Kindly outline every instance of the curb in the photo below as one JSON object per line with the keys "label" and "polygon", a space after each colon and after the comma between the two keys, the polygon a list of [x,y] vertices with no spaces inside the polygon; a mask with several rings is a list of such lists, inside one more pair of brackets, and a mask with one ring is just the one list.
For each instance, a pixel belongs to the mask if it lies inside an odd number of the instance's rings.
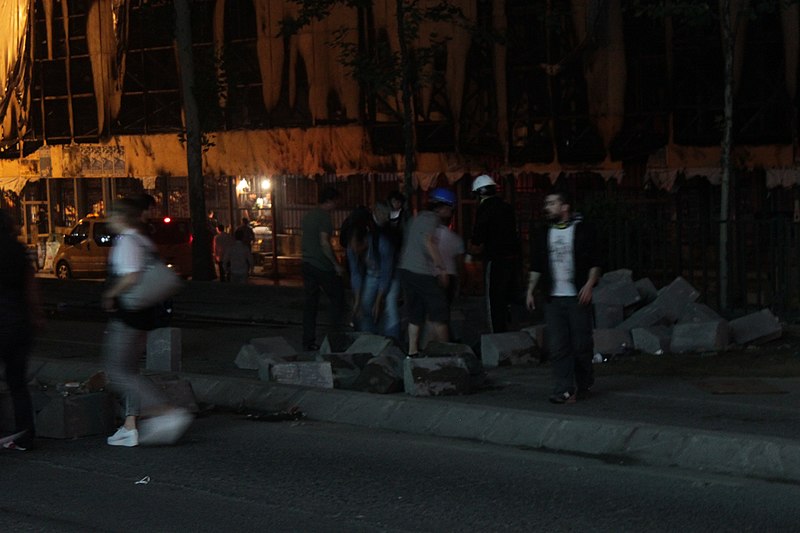
{"label": "curb", "polygon": [[[197,401],[228,407],[273,411],[296,406],[313,420],[422,435],[464,439],[500,445],[537,449],[661,467],[673,467],[732,475],[800,483],[800,445],[793,440],[737,433],[706,431],[682,427],[547,413],[509,408],[484,407],[437,399],[433,400],[402,396],[385,396],[342,390],[325,390],[265,383],[255,379],[176,373],[191,382]],[[33,358],[30,365],[37,377],[44,382],[62,381],[85,377],[97,371],[100,365],[96,363]]]}

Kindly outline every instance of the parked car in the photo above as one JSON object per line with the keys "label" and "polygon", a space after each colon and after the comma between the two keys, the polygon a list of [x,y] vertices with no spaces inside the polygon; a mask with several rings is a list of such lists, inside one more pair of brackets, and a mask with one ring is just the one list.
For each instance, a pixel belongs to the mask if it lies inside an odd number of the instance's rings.
{"label": "parked car", "polygon": [[[105,277],[107,272],[108,256],[115,236],[109,227],[108,218],[89,216],[79,221],[69,232],[56,253],[53,264],[56,277],[63,279],[83,277]],[[147,221],[147,232],[155,244],[162,259],[182,276],[188,278],[191,274],[191,250],[192,238],[190,218],[166,218],[160,219],[151,219]]]}

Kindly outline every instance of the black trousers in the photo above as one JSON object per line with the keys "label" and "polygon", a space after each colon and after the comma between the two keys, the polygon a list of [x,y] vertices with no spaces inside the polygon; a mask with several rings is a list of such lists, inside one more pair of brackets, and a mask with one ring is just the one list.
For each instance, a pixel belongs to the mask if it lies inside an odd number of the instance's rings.
{"label": "black trousers", "polygon": [[331,304],[331,325],[336,329],[340,328],[345,314],[344,305],[344,286],[342,278],[332,271],[324,271],[304,262],[302,266],[302,272],[304,288],[303,331],[303,346],[307,347],[316,343],[316,325],[320,292],[325,292]]}
{"label": "black trousers", "polygon": [[594,384],[593,368],[592,305],[580,305],[576,297],[552,297],[545,307],[546,333],[547,344],[554,377],[554,394],[573,393],[577,390],[587,390]]}
{"label": "black trousers", "polygon": [[510,305],[517,289],[518,263],[517,258],[495,258],[487,261],[484,265],[484,269],[487,316],[491,333],[502,333],[508,331],[510,319]]}
{"label": "black trousers", "polygon": [[34,417],[31,397],[27,384],[27,369],[28,357],[32,342],[32,336],[29,328],[22,325],[15,327],[11,325],[3,325],[0,329],[0,354],[5,367],[6,381],[10,391],[14,410],[15,432],[28,431],[29,435],[24,438],[32,438],[34,434]]}

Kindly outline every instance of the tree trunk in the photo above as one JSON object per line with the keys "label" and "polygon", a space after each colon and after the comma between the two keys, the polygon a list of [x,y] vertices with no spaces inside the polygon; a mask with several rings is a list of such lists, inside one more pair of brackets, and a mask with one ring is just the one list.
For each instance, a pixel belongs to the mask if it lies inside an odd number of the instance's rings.
{"label": "tree trunk", "polygon": [[191,31],[191,12],[189,0],[174,0],[175,22],[175,34],[179,65],[182,97],[185,122],[190,216],[192,221],[193,238],[192,259],[193,279],[203,281],[214,279],[214,270],[211,255],[211,237],[206,216],[204,181],[202,166],[201,130],[197,105],[194,93],[194,68]]}
{"label": "tree trunk", "polygon": [[720,311],[728,308],[728,275],[729,199],[731,175],[731,158],[733,127],[734,55],[736,35],[733,30],[734,24],[731,20],[731,9],[730,0],[720,0],[720,15],[724,61],[724,126],[721,147],[721,163],[722,169],[720,207],[719,245],[719,301]]}
{"label": "tree trunk", "polygon": [[402,74],[401,83],[401,95],[403,111],[404,163],[404,194],[410,204],[413,192],[413,173],[415,169],[415,152],[414,117],[412,99],[412,77],[413,67],[409,54],[405,23],[405,9],[404,0],[396,0],[396,10]]}

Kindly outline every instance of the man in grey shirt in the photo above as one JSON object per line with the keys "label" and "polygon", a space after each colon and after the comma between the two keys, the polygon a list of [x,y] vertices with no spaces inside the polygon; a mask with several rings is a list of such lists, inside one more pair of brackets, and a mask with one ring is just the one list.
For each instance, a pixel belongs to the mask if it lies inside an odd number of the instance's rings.
{"label": "man in grey shirt", "polygon": [[304,288],[303,329],[303,346],[305,350],[317,350],[316,337],[316,322],[320,291],[324,291],[331,303],[331,320],[334,327],[339,325],[344,314],[344,299],[343,268],[338,262],[332,249],[331,240],[333,229],[331,213],[338,203],[339,193],[334,187],[327,187],[321,193],[319,206],[307,213],[302,221],[302,272]]}
{"label": "man in grey shirt", "polygon": [[448,338],[449,307],[446,295],[448,279],[447,272],[438,248],[437,229],[443,217],[452,216],[456,195],[448,189],[440,188],[432,190],[429,196],[427,210],[420,211],[411,221],[405,233],[405,242],[399,265],[400,278],[408,313],[408,331],[409,343],[408,354],[411,358],[419,354],[419,339],[421,326],[427,321],[430,333],[430,340],[446,342]]}

